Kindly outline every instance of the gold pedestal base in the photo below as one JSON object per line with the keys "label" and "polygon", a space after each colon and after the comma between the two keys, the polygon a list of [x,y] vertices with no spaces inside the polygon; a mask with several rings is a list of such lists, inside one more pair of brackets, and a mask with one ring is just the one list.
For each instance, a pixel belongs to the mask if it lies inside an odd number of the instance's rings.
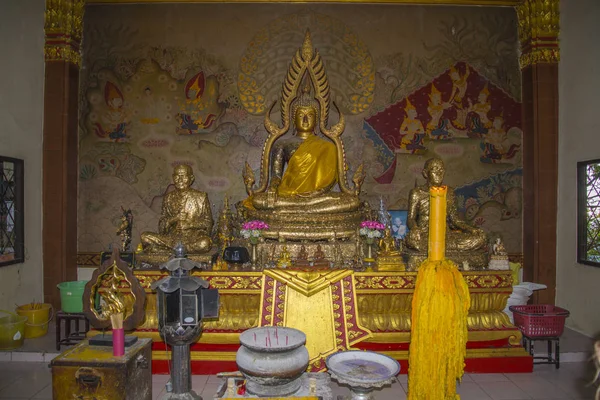
{"label": "gold pedestal base", "polygon": [[[457,264],[460,270],[463,270],[464,264],[467,261],[470,270],[477,271],[487,269],[489,261],[489,253],[485,250],[477,250],[479,251],[462,252],[446,251],[446,258]],[[403,257],[407,265],[409,270],[414,271],[418,270],[419,265],[428,257],[427,253],[420,252],[409,249],[405,249],[402,254]]]}
{"label": "gold pedestal base", "polygon": [[379,255],[377,259],[377,271],[406,271],[406,265],[400,255],[396,256],[383,256]]}
{"label": "gold pedestal base", "polygon": [[261,231],[262,236],[268,239],[306,240],[315,241],[313,240],[347,239],[354,236],[360,223],[364,218],[363,212],[357,211],[332,214],[298,213],[280,214],[276,214],[271,211],[252,210],[248,210],[248,219],[257,219],[265,222],[269,225],[269,229]]}
{"label": "gold pedestal base", "polygon": [[[137,266],[142,266],[142,264],[147,264],[152,266],[157,267],[166,262],[173,256],[173,253],[140,253],[135,253],[135,261]],[[202,254],[187,254],[187,257],[193,261],[210,264],[212,259],[213,254],[217,251],[217,247],[213,247],[209,252]]]}

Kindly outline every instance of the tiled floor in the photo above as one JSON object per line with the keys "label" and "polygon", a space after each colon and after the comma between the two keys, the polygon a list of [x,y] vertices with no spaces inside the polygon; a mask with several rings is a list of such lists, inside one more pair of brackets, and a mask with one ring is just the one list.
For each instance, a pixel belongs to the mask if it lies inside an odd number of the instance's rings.
{"label": "tiled floor", "polygon": [[[559,370],[547,365],[536,365],[533,374],[470,374],[465,376],[459,390],[462,400],[510,400],[529,399],[550,400],[585,399],[590,400],[594,398],[594,386],[588,386],[593,376],[593,367],[591,363],[564,363]],[[46,363],[24,362],[0,362],[0,399],[52,399],[51,371]],[[406,399],[407,375],[400,375],[394,384],[376,393],[376,400],[399,400]],[[193,376],[192,381],[193,389],[206,400],[211,399],[221,380],[215,376]],[[165,375],[153,375],[153,399],[157,399],[164,391],[164,387],[169,377]],[[332,383],[333,392],[338,395],[348,395],[348,389]]]}

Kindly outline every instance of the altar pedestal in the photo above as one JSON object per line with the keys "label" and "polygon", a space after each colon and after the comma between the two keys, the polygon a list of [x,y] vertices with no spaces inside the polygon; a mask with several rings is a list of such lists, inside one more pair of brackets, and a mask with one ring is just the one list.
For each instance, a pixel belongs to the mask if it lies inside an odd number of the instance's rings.
{"label": "altar pedestal", "polygon": [[[391,356],[401,363],[403,372],[407,372],[411,322],[411,305],[417,272],[355,272],[351,270],[324,270],[318,278],[295,274],[285,275],[291,271],[275,269],[262,272],[201,271],[192,273],[208,281],[211,287],[219,289],[221,305],[219,320],[204,322],[203,333],[198,342],[191,346],[192,372],[198,374],[214,373],[237,370],[235,359],[241,331],[261,325],[267,325],[274,322],[260,319],[287,310],[289,317],[274,321],[283,325],[289,322],[297,327],[300,320],[311,322],[314,329],[307,329],[307,348],[314,354],[320,347],[312,347],[318,342],[327,343],[329,335],[319,334],[324,315],[331,324],[331,332],[337,339],[335,343],[340,349],[347,348],[371,350]],[[467,271],[461,272],[470,290],[471,306],[468,317],[469,339],[467,345],[466,372],[531,372],[533,367],[532,358],[521,345],[522,335],[503,311],[513,290],[511,271]],[[156,270],[136,270],[135,274],[146,291],[145,321],[133,334],[153,339],[153,373],[168,373],[168,361],[171,357],[157,330],[156,295],[150,288],[151,283],[167,275],[163,272]],[[326,305],[329,299],[327,310],[337,310],[343,319],[330,318],[321,310],[318,318],[311,318],[311,310],[316,311],[317,304]],[[346,322],[347,337],[340,338],[341,322]],[[269,292],[276,303],[265,305],[265,296]],[[333,279],[330,273],[339,273],[339,279]],[[340,296],[338,304],[333,303],[334,296]],[[274,284],[275,291],[269,286],[269,281]],[[323,296],[317,303],[315,295]]]}

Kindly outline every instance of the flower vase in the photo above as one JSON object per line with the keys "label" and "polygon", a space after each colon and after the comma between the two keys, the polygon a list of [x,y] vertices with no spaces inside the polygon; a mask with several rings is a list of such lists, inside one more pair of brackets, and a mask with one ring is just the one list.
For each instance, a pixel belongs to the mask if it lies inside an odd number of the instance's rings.
{"label": "flower vase", "polygon": [[365,259],[364,260],[365,262],[370,263],[374,263],[375,261],[372,254],[372,248],[375,242],[374,238],[368,238],[366,239],[367,249],[367,254]]}
{"label": "flower vase", "polygon": [[258,259],[257,254],[257,250],[258,238],[252,238],[250,239],[251,251],[251,260],[252,266],[256,266]]}

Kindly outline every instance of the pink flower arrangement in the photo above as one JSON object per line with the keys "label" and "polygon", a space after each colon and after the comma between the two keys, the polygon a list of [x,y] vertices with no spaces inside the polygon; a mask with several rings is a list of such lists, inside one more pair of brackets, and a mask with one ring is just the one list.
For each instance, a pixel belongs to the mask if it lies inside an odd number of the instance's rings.
{"label": "pink flower arrangement", "polygon": [[379,230],[385,230],[385,225],[377,221],[370,220],[366,220],[361,223],[360,227],[363,228]]}
{"label": "pink flower arrangement", "polygon": [[366,220],[361,223],[359,231],[359,235],[366,237],[368,241],[372,241],[376,238],[379,238],[383,236],[381,231],[385,230],[385,225],[377,221],[371,220]]}
{"label": "pink flower arrangement", "polygon": [[252,220],[254,221],[249,221],[244,223],[242,227],[243,230],[262,230],[269,229],[269,225],[264,222],[259,220]]}
{"label": "pink flower arrangement", "polygon": [[258,239],[261,235],[261,230],[269,229],[269,225],[264,222],[259,220],[252,220],[254,221],[249,221],[243,224],[242,228],[239,233],[246,239],[250,239],[251,242],[255,244],[258,242]]}

